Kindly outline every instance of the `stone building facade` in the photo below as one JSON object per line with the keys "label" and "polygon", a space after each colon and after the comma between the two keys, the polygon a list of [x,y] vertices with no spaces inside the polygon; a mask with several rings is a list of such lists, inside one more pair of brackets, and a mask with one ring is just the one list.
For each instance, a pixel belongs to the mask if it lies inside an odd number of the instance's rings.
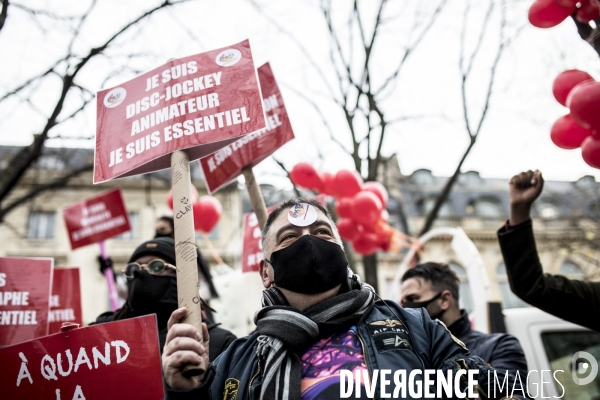
{"label": "stone building facade", "polygon": [[[106,283],[98,265],[99,247],[93,244],[71,252],[61,212],[63,206],[117,187],[122,189],[132,225],[132,232],[107,241],[107,249],[115,264],[115,271],[120,272],[134,248],[142,242],[153,237],[155,222],[161,216],[171,214],[165,200],[170,187],[169,170],[93,185],[91,172],[72,179],[67,186],[48,191],[11,211],[0,225],[0,256],[39,257],[54,257],[56,266],[76,266],[81,268],[84,321],[89,323],[109,307]],[[534,226],[542,261],[546,272],[563,274],[573,278],[597,280],[600,275],[600,248],[597,244],[600,233],[600,185],[590,175],[573,182],[546,182],[544,192],[535,204]],[[483,179],[477,172],[469,171],[462,174],[441,211],[435,226],[461,227],[475,244],[484,260],[494,298],[503,302],[504,307],[517,307],[525,305],[510,292],[495,233],[505,222],[508,216],[508,179]],[[447,178],[434,176],[427,170],[418,170],[407,176],[400,173],[396,157],[392,156],[381,164],[380,180],[388,189],[390,196],[388,207],[390,222],[397,230],[416,236]],[[250,201],[243,185],[234,182],[216,193],[224,209],[217,227],[208,236],[215,250],[227,264],[235,269],[240,269],[242,241],[242,214],[251,211]],[[27,174],[10,197],[16,198],[67,169],[90,162],[94,151],[87,149],[49,149]],[[461,279],[461,304],[469,310],[475,300],[470,298],[465,270],[451,249],[447,238],[440,237],[428,242],[421,259],[450,263]],[[382,296],[392,298],[399,284],[392,279],[404,255],[379,252],[379,285]],[[269,185],[260,185],[268,206],[294,196],[293,191],[284,191]],[[207,194],[198,163],[192,163],[192,180],[200,195]],[[0,146],[0,171],[6,167],[5,163],[17,149],[9,146]],[[198,236],[198,245],[213,268],[216,263],[205,240]],[[360,257],[355,257],[357,272],[361,272]]]}
{"label": "stone building facade", "polygon": [[[82,287],[83,318],[85,323],[91,322],[101,313],[110,309],[105,278],[100,272],[97,258],[100,253],[99,246],[91,245],[71,251],[61,209],[66,205],[101,193],[116,187],[121,188],[132,226],[131,232],[106,241],[107,250],[115,265],[115,272],[121,272],[134,249],[141,243],[154,237],[155,223],[160,216],[173,214],[165,202],[170,188],[170,172],[165,170],[146,175],[120,179],[96,185],[92,185],[92,172],[86,173],[71,180],[67,186],[47,191],[31,201],[26,202],[9,213],[0,225],[0,256],[27,257],[54,257],[56,267],[67,266],[79,267]],[[208,235],[210,241],[225,263],[233,266],[239,264],[241,241],[241,199],[237,181],[215,194],[223,208],[222,216],[216,228]],[[38,185],[64,172],[66,168],[76,168],[92,161],[93,149],[47,149],[46,153],[26,175],[10,196],[16,199]],[[201,196],[207,194],[198,163],[194,162],[192,166],[192,182]],[[212,264],[216,264],[203,237],[197,236],[197,242],[204,256]],[[9,159],[9,154],[17,151],[14,147],[0,146],[0,171],[6,166],[1,164]]]}

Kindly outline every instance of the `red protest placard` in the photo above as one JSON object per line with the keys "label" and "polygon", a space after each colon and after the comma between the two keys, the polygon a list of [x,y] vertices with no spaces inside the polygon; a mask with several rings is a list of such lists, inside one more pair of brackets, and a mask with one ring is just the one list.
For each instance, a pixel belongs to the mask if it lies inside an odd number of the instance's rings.
{"label": "red protest placard", "polygon": [[129,231],[131,228],[127,211],[125,207],[120,187],[98,195],[67,206],[63,210],[63,215],[68,233],[70,242],[73,250],[83,246],[99,242]]}
{"label": "red protest placard", "polygon": [[78,328],[1,349],[2,371],[0,375],[0,387],[5,398],[18,399],[82,399],[91,400],[110,399],[115,400],[124,399],[162,399],[164,395],[155,315],[145,316],[82,328]]}
{"label": "red protest placard", "polygon": [[53,274],[52,294],[50,300],[49,323],[49,334],[57,333],[61,331],[61,327],[64,322],[72,322],[83,325],[82,318],[82,312],[81,297],[79,268],[55,268]]}
{"label": "red protest placard", "polygon": [[[258,221],[255,213],[245,213],[243,221],[243,230],[242,267],[242,272],[252,272],[259,271],[259,265],[263,257],[261,241],[261,230],[258,225]],[[324,195],[318,195],[318,196],[311,198],[317,201],[325,207],[326,207],[326,199]],[[267,209],[269,213],[277,206],[272,206]]]}
{"label": "red protest placard", "polygon": [[244,213],[243,228],[243,237],[242,260],[242,272],[248,272],[259,271],[259,265],[263,257],[261,242],[261,230],[258,224],[258,221],[255,213]]}
{"label": "red protest placard", "polygon": [[263,98],[263,107],[266,113],[267,125],[265,129],[250,134],[226,146],[214,153],[199,160],[204,173],[205,181],[209,193],[213,193],[240,175],[242,168],[248,165],[256,165],[289,141],[295,138],[280,91],[269,64],[267,63],[257,69]]}
{"label": "red protest placard", "polygon": [[48,335],[48,314],[52,280],[53,258],[22,258],[0,257],[0,346],[13,344]]}
{"label": "red protest placard", "polygon": [[94,184],[115,178],[147,173],[171,167],[169,154],[177,150],[186,149],[190,160],[195,160],[213,152],[245,135],[265,127],[264,113],[249,41],[247,40],[228,47],[170,61],[162,66],[141,75],[114,88],[103,90],[97,93],[97,126],[94,171]]}

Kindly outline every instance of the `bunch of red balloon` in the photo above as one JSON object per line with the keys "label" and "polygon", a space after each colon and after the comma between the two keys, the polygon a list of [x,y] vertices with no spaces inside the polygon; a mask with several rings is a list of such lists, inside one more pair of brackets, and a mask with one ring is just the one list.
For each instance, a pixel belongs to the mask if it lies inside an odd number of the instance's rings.
{"label": "bunch of red balloon", "polygon": [[[218,222],[222,212],[222,208],[219,200],[212,196],[202,196],[198,198],[198,193],[196,189],[192,187],[191,199],[194,219],[194,228],[196,231],[200,231],[204,233],[208,233],[212,231]],[[173,198],[171,190],[167,197],[167,203],[170,209],[173,210]]]}
{"label": "bunch of red balloon", "polygon": [[291,180],[298,186],[336,197],[336,211],[339,217],[336,224],[342,238],[351,242],[355,251],[360,254],[367,255],[374,253],[380,249],[386,251],[390,249],[397,233],[387,222],[389,216],[385,208],[388,200],[388,193],[384,186],[375,181],[363,183],[361,176],[355,171],[341,170],[335,174],[327,173],[320,173],[311,165],[307,163],[299,163],[294,166],[290,173]]}
{"label": "bunch of red balloon", "polygon": [[553,84],[553,95],[559,103],[569,108],[570,113],[558,119],[551,128],[551,140],[559,147],[565,149],[575,149],[581,147],[583,160],[589,165],[600,170],[600,82],[596,82],[588,73],[578,70],[567,70],[558,75]]}
{"label": "bunch of red balloon", "polygon": [[600,3],[596,0],[536,0],[531,6],[529,10],[528,17],[531,24],[540,28],[548,28],[553,27],[559,24],[571,15],[576,12],[576,19],[583,23],[588,23],[593,20],[597,19],[600,15]]}

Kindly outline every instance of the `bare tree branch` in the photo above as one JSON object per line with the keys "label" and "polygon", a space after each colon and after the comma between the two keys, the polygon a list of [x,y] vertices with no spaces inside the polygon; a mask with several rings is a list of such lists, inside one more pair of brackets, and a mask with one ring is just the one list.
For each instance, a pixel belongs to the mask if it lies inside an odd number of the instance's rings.
{"label": "bare tree branch", "polygon": [[302,197],[300,192],[296,185],[291,178],[290,172],[288,170],[282,162],[277,159],[273,156],[272,158],[277,164],[285,173],[288,178],[292,184],[295,195],[299,198]]}
{"label": "bare tree branch", "polygon": [[70,55],[72,54],[72,49],[75,42],[79,35],[81,28],[85,22],[92,11],[96,4],[96,0],[92,0],[92,1],[86,12],[84,13],[76,27],[74,31],[70,42],[67,50],[67,54]]}
{"label": "bare tree branch", "polygon": [[42,193],[52,189],[63,187],[67,184],[69,180],[85,172],[93,170],[93,164],[88,164],[77,169],[73,170],[62,176],[50,182],[36,187],[24,195],[12,200],[5,206],[0,209],[0,223],[4,221],[5,216],[17,207],[22,206],[25,202],[33,199]]}
{"label": "bare tree branch", "polygon": [[[69,67],[62,77],[63,84],[60,95],[52,113],[48,118],[44,128],[40,134],[35,136],[32,144],[19,151],[9,164],[0,177],[0,201],[1,203],[17,184],[26,171],[41,154],[45,142],[48,137],[50,130],[56,125],[68,93],[75,85],[75,79],[78,74],[87,64],[91,59],[100,54],[109,47],[111,43],[130,28],[157,11],[170,6],[184,3],[191,0],[181,0],[172,2],[171,0],[164,0],[161,4],[143,13],[139,17],[127,24],[100,46],[90,49],[87,55],[80,59],[69,73]],[[71,59],[71,55],[67,55],[67,60]],[[54,72],[53,69],[46,73]],[[85,14],[82,19],[86,18]]]}
{"label": "bare tree branch", "polygon": [[307,60],[319,75],[321,79],[333,97],[335,97],[335,95],[332,87],[330,86],[329,81],[322,70],[314,60],[309,52],[296,37],[292,34],[274,19],[269,16],[255,0],[249,0],[250,4],[257,10],[259,14],[277,28],[280,32],[289,37],[292,41],[300,50],[306,58]]}
{"label": "bare tree branch", "polygon": [[376,96],[383,92],[390,83],[395,81],[399,74],[403,66],[408,58],[414,51],[419,44],[429,31],[440,14],[447,2],[447,0],[441,0],[437,7],[431,16],[429,22],[425,26],[415,41],[405,47],[404,54],[401,59],[397,67],[394,71],[384,82],[379,89],[375,90],[375,96]]}
{"label": "bare tree branch", "polygon": [[77,16],[64,16],[53,13],[46,10],[34,9],[15,2],[10,2],[11,6],[24,11],[34,17],[43,16],[56,20],[72,20],[78,18]]}
{"label": "bare tree branch", "polygon": [[483,23],[478,41],[471,55],[468,67],[464,70],[465,35],[467,20],[469,16],[470,2],[467,3],[465,8],[463,30],[461,37],[461,41],[459,62],[459,66],[461,73],[461,94],[465,128],[469,137],[469,143],[458,164],[453,175],[449,178],[441,192],[437,197],[433,209],[429,212],[419,235],[420,236],[430,230],[442,206],[448,197],[460,174],[462,166],[476,142],[488,112],[497,70],[502,54],[512,39],[505,39],[506,19],[505,8],[505,0],[501,0],[500,15],[499,42],[494,60],[490,71],[490,75],[485,95],[484,105],[481,111],[477,125],[473,132],[468,113],[467,90],[467,82],[472,72],[471,68],[474,60],[480,52],[482,39],[490,22],[494,0],[490,0],[490,4]]}
{"label": "bare tree branch", "polygon": [[585,41],[590,44],[595,51],[600,57],[600,17],[595,20],[595,26],[593,29],[590,23],[583,23],[577,20],[576,15],[577,11],[576,9],[572,16],[571,16],[577,28],[579,36]]}
{"label": "bare tree branch", "polygon": [[8,0],[2,0],[2,10],[0,13],[0,32],[4,26],[6,19],[7,19],[9,2]]}
{"label": "bare tree branch", "polygon": [[328,121],[320,107],[316,103],[316,102],[302,92],[297,90],[286,83],[280,84],[290,90],[304,100],[309,104],[310,104],[320,117],[327,130],[328,133],[332,141],[338,145],[342,150],[348,154],[351,154],[351,152],[347,150],[345,146],[336,138],[330,125]]}
{"label": "bare tree branch", "polygon": [[29,79],[14,89],[8,92],[0,97],[0,102],[10,97],[19,93],[19,92],[33,83],[48,75],[52,73],[56,73],[54,69],[64,59],[59,61],[53,66],[47,70],[36,76]]}

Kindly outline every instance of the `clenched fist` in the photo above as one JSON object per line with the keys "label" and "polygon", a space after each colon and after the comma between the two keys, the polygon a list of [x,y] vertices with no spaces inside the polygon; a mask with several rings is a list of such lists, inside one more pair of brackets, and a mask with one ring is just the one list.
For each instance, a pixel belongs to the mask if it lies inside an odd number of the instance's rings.
{"label": "clenched fist", "polygon": [[516,225],[529,219],[532,203],[538,198],[542,191],[544,182],[541,172],[537,170],[533,171],[530,170],[516,175],[512,177],[509,183],[510,211],[510,217],[509,224]]}
{"label": "clenched fist", "polygon": [[204,365],[208,366],[209,360],[209,336],[206,324],[202,323],[202,342],[200,342],[200,334],[194,326],[187,324],[180,323],[186,315],[186,308],[180,308],[173,312],[168,322],[168,331],[165,345],[162,357],[162,362],[163,374],[166,382],[171,389],[178,390],[190,390],[198,387],[203,380],[205,374],[186,378],[182,373],[182,368],[188,364],[198,365],[204,358]]}

